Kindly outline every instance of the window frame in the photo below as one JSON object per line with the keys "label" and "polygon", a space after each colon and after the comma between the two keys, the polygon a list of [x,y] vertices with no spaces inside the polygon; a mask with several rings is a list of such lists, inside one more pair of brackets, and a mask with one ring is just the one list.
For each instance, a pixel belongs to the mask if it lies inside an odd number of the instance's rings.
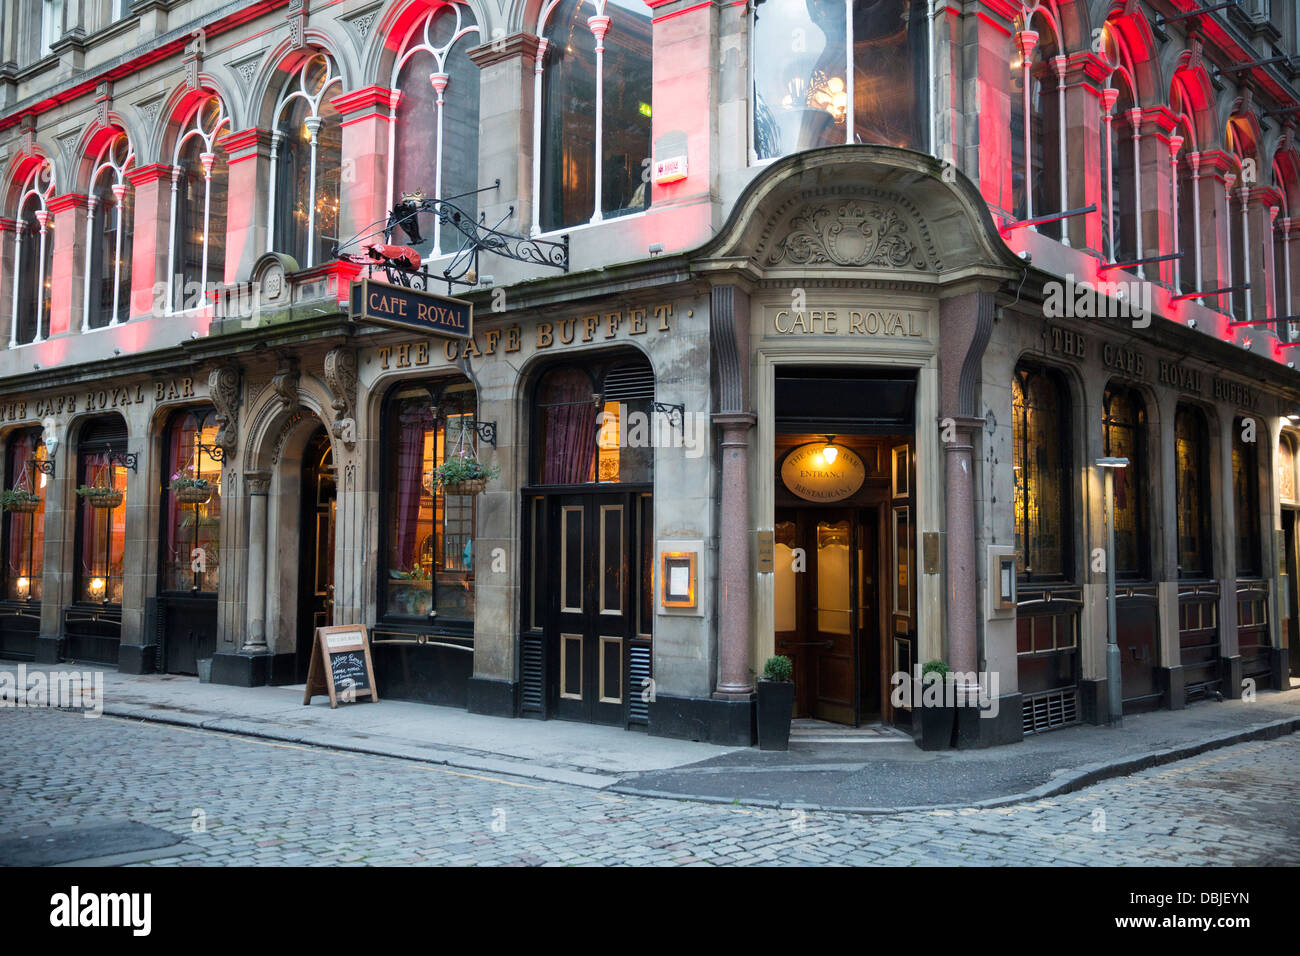
{"label": "window frame", "polygon": [[[106,415],[84,420],[79,431],[76,452],[76,481],[80,481],[85,473],[88,455],[107,454],[110,458],[108,465],[111,478],[116,486],[117,468],[126,471],[125,458],[129,436],[125,421],[120,415]],[[113,514],[120,508],[123,512],[123,588],[125,575],[126,535],[125,531],[126,506],[125,493],[123,503],[108,511],[107,526],[109,563],[105,576],[105,600],[98,602],[84,599],[82,595],[86,573],[83,569],[81,560],[87,529],[85,519],[88,513],[94,519],[96,509],[79,496],[74,496],[75,520],[73,570],[73,592],[72,603],[76,605],[112,608],[122,608],[122,603],[109,601],[113,590],[112,557],[112,534]],[[112,436],[105,438],[96,437],[87,439],[85,435],[96,430],[106,433],[114,421],[121,427],[112,429]],[[113,456],[122,456],[123,461],[113,462]]]}
{"label": "window frame", "polygon": [[[25,513],[6,511],[3,527],[0,531],[0,601],[20,602],[40,606],[44,592],[41,583],[44,565],[44,522],[49,482],[37,512]],[[27,529],[28,552],[26,573],[19,572],[18,577],[29,579],[27,598],[10,598],[10,557],[13,545],[13,521],[30,519]],[[5,438],[5,467],[2,486],[7,490],[13,490],[12,466],[15,448],[19,442],[30,440],[32,444],[31,456],[27,462],[48,460],[48,454],[45,448],[42,426],[30,426],[13,430]],[[41,521],[41,549],[35,547],[35,526],[38,516]],[[29,482],[37,482],[36,475],[43,473],[37,468],[28,468]],[[32,596],[37,591],[42,593],[38,596]],[[35,493],[36,488],[28,488]]]}
{"label": "window frame", "polygon": [[[127,134],[119,128],[113,137],[99,152],[89,180],[86,228],[86,248],[82,331],[121,325],[131,318],[131,269],[134,226],[133,189],[127,173],[135,166],[136,154]],[[113,306],[106,314],[100,296],[92,295],[92,291],[106,280],[106,258],[102,243],[103,221],[99,207],[102,200],[95,194],[101,187],[100,178],[108,173],[112,180],[104,184],[114,195],[115,201],[112,214],[114,218]],[[120,163],[112,154],[119,143],[125,143],[126,151]],[[126,302],[121,302],[125,254]],[[130,214],[126,213],[128,195],[132,200]]]}
{"label": "window frame", "polygon": [[[449,572],[439,569],[437,558],[428,580],[432,613],[424,618],[394,613],[389,609],[388,586],[390,571],[396,478],[391,472],[390,463],[396,440],[390,423],[393,410],[400,396],[421,388],[427,393],[431,405],[441,411],[444,396],[453,393],[465,394],[473,398],[473,423],[478,423],[478,396],[472,382],[462,376],[449,375],[444,377],[403,380],[393,383],[385,393],[380,407],[379,476],[379,532],[376,591],[376,621],[386,630],[404,630],[455,637],[473,637],[477,607],[468,619],[444,618],[438,611],[439,577]],[[471,551],[473,557],[465,579],[477,599],[476,568],[481,556]],[[471,542],[477,539],[478,497],[472,495],[470,509]],[[434,502],[434,535],[438,534],[437,504],[440,498],[445,502],[445,496],[436,486],[429,496]],[[445,420],[440,413],[435,420],[435,434],[446,434]],[[468,438],[474,445],[474,454],[478,454],[478,437],[476,433]],[[446,521],[444,510],[443,527]]]}
{"label": "window frame", "polygon": [[[204,201],[199,284],[202,291],[201,309],[207,302],[211,232],[212,183],[214,170],[225,166],[226,186],[228,192],[228,158],[218,142],[222,134],[231,132],[231,121],[224,102],[217,93],[205,89],[208,94],[190,113],[173,148],[171,182],[171,207],[169,229],[166,315],[188,312],[191,308],[176,308],[177,292],[183,297],[187,286],[184,257],[179,254],[183,233],[190,225],[190,211],[181,211],[180,180],[185,174],[185,168],[181,165],[182,153],[192,141],[197,140],[203,145],[199,157],[204,179]],[[204,108],[213,101],[217,104],[218,114],[211,130],[202,129]],[[181,279],[181,290],[175,288],[176,278]],[[210,162],[203,161],[206,154],[213,157]],[[224,260],[225,238],[223,234],[222,249]],[[224,282],[224,262],[220,282]]]}
{"label": "window frame", "polygon": [[[52,271],[53,245],[49,237],[50,223],[53,217],[48,204],[55,194],[56,183],[52,167],[48,160],[42,160],[41,164],[27,176],[17,202],[12,275],[16,278],[12,288],[10,348],[43,342],[52,312],[50,297],[44,293],[47,268]],[[23,250],[30,245],[23,242],[27,226],[24,210],[30,200],[34,200],[37,205],[32,217],[40,224],[36,238],[37,248],[35,335],[29,342],[18,342],[22,299],[22,286]]]}
{"label": "window frame", "polygon": [[[1176,500],[1181,501],[1184,496],[1179,481],[1180,470],[1178,464],[1177,446],[1179,435],[1179,422],[1187,416],[1196,423],[1198,444],[1197,483],[1202,496],[1197,532],[1202,559],[1207,567],[1187,570],[1183,566],[1181,544],[1175,548],[1178,578],[1182,580],[1213,580],[1215,576],[1213,557],[1213,542],[1212,495],[1208,419],[1201,407],[1185,402],[1179,402],[1176,407],[1174,421],[1174,463]],[[1181,511],[1176,510],[1175,537],[1181,541]]]}
{"label": "window frame", "polygon": [[[1259,578],[1263,575],[1262,533],[1259,442],[1244,442],[1241,437],[1243,418],[1237,417],[1233,419],[1230,455],[1235,458],[1239,451],[1245,454],[1244,464],[1246,488],[1237,487],[1235,462],[1232,462],[1233,494],[1234,505],[1242,500],[1243,492],[1246,500],[1243,510],[1250,518],[1244,540],[1236,508],[1234,508],[1234,566],[1236,578]],[[1243,568],[1241,558],[1244,550],[1254,562]]]}
{"label": "window frame", "polygon": [[[172,470],[181,468],[170,458],[173,434],[186,416],[194,416],[197,423],[196,459],[198,464],[194,477],[206,477],[210,474],[203,469],[203,454],[199,454],[198,443],[202,443],[202,431],[214,420],[215,408],[209,403],[178,408],[172,411],[162,432],[162,459],[165,465],[160,474],[158,540],[158,590],[161,595],[216,597],[219,581],[220,551],[214,566],[203,572],[203,582],[212,586],[205,589],[195,586],[185,589],[167,587],[168,574],[166,549],[168,510],[171,499],[176,493],[170,488]],[[216,462],[212,496],[217,502],[217,521],[222,519],[221,459],[208,452],[206,456],[210,462]],[[219,529],[215,537],[219,550],[221,537]],[[178,508],[197,507],[178,503]]]}
{"label": "window frame", "polygon": [[[1061,529],[1060,560],[1061,572],[1043,573],[1017,565],[1017,579],[1024,584],[1072,583],[1076,580],[1077,564],[1074,551],[1076,536],[1074,523],[1077,509],[1074,504],[1074,447],[1071,439],[1072,397],[1063,372],[1051,366],[1021,361],[1016,364],[1012,377],[1021,379],[1021,389],[1024,394],[1028,382],[1036,377],[1044,377],[1056,389],[1057,405],[1057,433],[1059,437],[1060,461],[1058,466],[1060,481],[1060,525]],[[1012,391],[1013,528],[1018,517],[1015,487],[1021,479],[1015,478],[1014,459],[1017,451],[1014,439],[1015,428],[1014,387]],[[1028,478],[1026,464],[1030,443],[1025,441],[1026,461],[1020,463],[1025,482]],[[1029,497],[1026,489],[1019,497],[1027,506]],[[1013,540],[1018,554],[1021,550],[1013,529]],[[1028,514],[1023,524],[1028,529]],[[1026,560],[1029,551],[1025,548]]]}
{"label": "window frame", "polygon": [[[1148,440],[1149,424],[1144,397],[1138,389],[1122,383],[1108,383],[1103,392],[1102,405],[1102,421],[1103,455],[1113,457],[1110,431],[1112,427],[1131,428],[1134,453],[1130,458],[1128,467],[1119,471],[1125,481],[1130,481],[1135,508],[1138,566],[1135,570],[1121,570],[1116,556],[1112,556],[1116,561],[1115,575],[1117,579],[1143,581],[1152,580],[1151,544],[1149,516],[1151,510],[1149,506],[1150,483],[1148,479]],[[1110,416],[1111,399],[1121,395],[1135,408],[1132,425],[1118,422]]]}

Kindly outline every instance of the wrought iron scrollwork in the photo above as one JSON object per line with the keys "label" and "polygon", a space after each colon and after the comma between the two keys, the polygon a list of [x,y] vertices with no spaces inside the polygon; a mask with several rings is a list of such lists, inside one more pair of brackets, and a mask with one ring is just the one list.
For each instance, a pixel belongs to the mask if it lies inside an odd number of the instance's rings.
{"label": "wrought iron scrollwork", "polygon": [[138,472],[138,453],[132,452],[111,452],[109,456],[110,463],[119,464],[130,469],[132,472]]}
{"label": "wrought iron scrollwork", "polygon": [[680,429],[684,428],[684,411],[685,407],[684,403],[672,404],[660,402],[652,402],[652,411],[667,416],[671,426]]}
{"label": "wrought iron scrollwork", "polygon": [[[500,226],[515,213],[513,204],[495,226],[488,226],[483,217],[476,218],[455,204],[449,199],[426,198],[421,191],[402,196],[393,207],[381,232],[386,243],[391,242],[395,231],[400,230],[413,244],[424,242],[420,221],[421,214],[435,216],[436,228],[447,226],[459,233],[461,241],[450,262],[439,277],[423,269],[406,268],[401,262],[380,257],[376,252],[368,255],[346,254],[344,249],[371,237],[360,236],[339,246],[335,253],[341,258],[382,272],[390,283],[419,291],[428,291],[433,282],[473,286],[479,281],[478,259],[480,252],[487,252],[520,262],[557,268],[567,273],[569,269],[569,238],[566,234],[555,240],[516,235],[501,230]],[[470,195],[499,188],[501,182],[498,178],[493,185],[463,195]],[[370,245],[362,243],[363,250],[368,250]]]}
{"label": "wrought iron scrollwork", "polygon": [[489,444],[495,448],[497,445],[497,424],[495,421],[491,422],[474,421],[474,426],[478,439]]}
{"label": "wrought iron scrollwork", "polygon": [[32,465],[37,472],[46,474],[52,478],[55,476],[55,463],[53,459],[32,459]]}

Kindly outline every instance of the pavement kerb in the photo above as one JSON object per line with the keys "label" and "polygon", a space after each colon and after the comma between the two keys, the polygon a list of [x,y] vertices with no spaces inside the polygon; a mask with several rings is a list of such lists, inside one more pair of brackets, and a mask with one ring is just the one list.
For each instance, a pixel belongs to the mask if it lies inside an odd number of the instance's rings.
{"label": "pavement kerb", "polygon": [[713,795],[664,792],[608,783],[601,784],[581,778],[618,779],[615,774],[514,763],[515,758],[477,760],[468,754],[453,751],[437,756],[364,746],[328,738],[272,732],[250,728],[233,729],[228,723],[236,719],[229,715],[207,715],[188,720],[175,715],[160,715],[130,707],[105,707],[104,714],[124,719],[195,728],[236,735],[429,764],[479,772],[488,772],[553,783],[563,783],[623,795],[723,805],[868,815],[888,815],[903,812],[917,812],[992,809],[1054,797],[1090,786],[1103,780],[1120,777],[1244,742],[1273,739],[1300,730],[1300,717],[1285,718],[1166,749],[1151,751],[1113,761],[1104,761],[1084,766],[1031,790],[1016,794],[963,803],[885,807],[854,807],[754,798],[730,798]]}
{"label": "pavement kerb", "polygon": [[1048,783],[1022,793],[972,802],[917,806],[879,807],[856,807],[809,804],[805,802],[750,798],[735,798],[654,791],[616,784],[607,790],[620,794],[729,805],[867,815],[889,815],[904,812],[917,812],[991,809],[1050,798],[1085,788],[1103,780],[1127,775],[1244,742],[1273,739],[1300,730],[1300,717],[1278,720],[1172,748],[1147,752],[1119,760],[1087,765]]}

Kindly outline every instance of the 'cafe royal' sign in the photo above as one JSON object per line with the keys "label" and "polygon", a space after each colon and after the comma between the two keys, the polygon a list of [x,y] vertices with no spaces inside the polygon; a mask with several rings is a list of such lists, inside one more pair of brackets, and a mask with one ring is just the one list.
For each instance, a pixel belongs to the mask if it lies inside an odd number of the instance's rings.
{"label": "'cafe royal' sign", "polygon": [[781,335],[818,332],[829,334],[911,337],[925,337],[924,320],[912,312],[849,309],[845,310],[830,309],[790,310],[783,309],[772,313],[772,327],[774,332]]}

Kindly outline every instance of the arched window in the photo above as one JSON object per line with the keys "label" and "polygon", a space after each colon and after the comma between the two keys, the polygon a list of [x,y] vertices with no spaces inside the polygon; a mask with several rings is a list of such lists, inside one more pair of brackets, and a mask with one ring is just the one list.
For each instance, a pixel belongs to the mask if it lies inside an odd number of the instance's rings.
{"label": "arched window", "polygon": [[1173,260],[1176,283],[1182,293],[1192,293],[1200,290],[1200,258],[1199,197],[1196,193],[1196,173],[1192,156],[1197,153],[1192,120],[1188,114],[1179,112],[1175,135],[1178,139],[1178,147],[1174,155],[1175,169],[1174,201],[1175,205],[1177,251],[1183,253],[1182,259]]}
{"label": "arched window", "polygon": [[383,421],[385,453],[381,513],[383,567],[381,571],[381,613],[386,621],[405,621],[471,632],[475,609],[473,542],[477,496],[449,493],[437,481],[434,469],[459,453],[477,457],[476,400],[473,386],[459,378],[401,386],[386,399]]}
{"label": "arched window", "polygon": [[535,406],[534,459],[536,484],[543,485],[649,481],[652,470],[652,430],[665,423],[662,415],[651,415],[654,392],[653,371],[643,359],[591,370],[567,366],[552,369],[538,382]]}
{"label": "arched window", "polygon": [[930,142],[926,3],[916,0],[815,0],[806,4],[789,0],[755,0],[753,17],[753,157],[760,161],[815,147],[858,142],[922,149]]}
{"label": "arched window", "polygon": [[550,0],[538,21],[542,42],[538,52],[534,110],[534,232],[552,230],[645,210],[651,201],[648,168],[650,157],[652,69],[650,19],[643,4],[635,0]]}
{"label": "arched window", "polygon": [[[1020,220],[1064,210],[1064,182],[1062,174],[1064,147],[1064,129],[1061,121],[1063,88],[1058,71],[1060,50],[1055,31],[1045,18],[1038,16],[1032,22],[1032,29],[1027,29],[1021,19],[1017,18],[1011,72],[1011,126],[1013,177],[1013,213]],[[1038,231],[1058,240],[1061,235],[1060,221],[1038,226]]]}
{"label": "arched window", "polygon": [[1204,416],[1197,408],[1179,404],[1175,419],[1175,463],[1179,577],[1198,578],[1213,576],[1212,555],[1210,548],[1210,508],[1207,429]]}
{"label": "arched window", "polygon": [[1260,576],[1262,567],[1259,497],[1258,443],[1254,432],[1258,422],[1253,420],[1248,424],[1239,417],[1233,422],[1232,445],[1232,474],[1235,534],[1236,573],[1239,578]]}
{"label": "arched window", "polygon": [[331,57],[319,52],[307,59],[288,77],[276,107],[271,160],[273,238],[267,249],[291,255],[303,269],[327,261],[337,236],[342,158],[341,116],[330,100],[342,93],[342,79]]}
{"label": "arched window", "polygon": [[176,411],[169,423],[165,439],[166,465],[162,478],[162,530],[161,590],[180,592],[215,592],[217,588],[220,550],[221,491],[221,461],[213,457],[218,429],[211,407]]}
{"label": "arched window", "polygon": [[1112,80],[1116,93],[1112,117],[1107,120],[1109,131],[1103,142],[1103,149],[1109,151],[1104,157],[1104,168],[1109,173],[1103,202],[1108,214],[1103,217],[1103,247],[1109,260],[1113,262],[1131,261],[1140,258],[1139,250],[1140,212],[1137,205],[1138,198],[1139,134],[1140,119],[1130,85],[1124,77],[1117,75]]}
{"label": "arched window", "polygon": [[47,204],[54,194],[55,185],[50,164],[44,161],[26,180],[18,201],[18,223],[14,233],[14,277],[10,347],[42,341],[49,328],[54,221]]}
{"label": "arched window", "polygon": [[1103,397],[1103,443],[1105,456],[1127,458],[1130,466],[1114,471],[1114,500],[1115,570],[1118,577],[1149,578],[1149,537],[1147,533],[1147,501],[1146,419],[1144,404],[1136,391],[1120,386],[1107,387]]}
{"label": "arched window", "polygon": [[[393,110],[389,208],[403,195],[419,191],[430,197],[449,200],[473,218],[478,208],[473,192],[478,186],[479,68],[470,60],[467,51],[482,41],[471,10],[462,3],[447,3],[437,8],[413,28],[394,67],[393,88],[398,95]],[[415,247],[427,259],[457,249],[460,233],[451,224],[442,224]]]}
{"label": "arched window", "polygon": [[75,593],[78,602],[121,605],[123,595],[126,509],[124,501],[127,481],[126,452],[126,425],[118,415],[85,423],[78,439],[77,478],[79,486],[99,493],[79,496],[76,536]]}
{"label": "arched window", "polygon": [[130,314],[133,219],[133,190],[126,174],[134,166],[135,154],[126,135],[120,132],[99,152],[91,178],[90,210],[88,217],[88,245],[86,310],[83,328],[97,328],[126,321]]}
{"label": "arched window", "polygon": [[1049,370],[1020,365],[1013,378],[1012,397],[1014,500],[1016,543],[1020,573],[1031,581],[1068,578],[1072,575],[1069,440],[1068,401],[1060,377]]}
{"label": "arched window", "polygon": [[4,509],[4,596],[9,600],[40,602],[42,594],[45,501],[48,476],[42,469],[47,458],[39,427],[17,431],[8,440],[5,490],[18,500],[11,501]]}
{"label": "arched window", "polygon": [[205,306],[208,287],[225,281],[225,243],[228,194],[228,169],[226,152],[217,143],[218,138],[230,131],[230,122],[220,98],[212,95],[194,110],[177,142],[173,162],[172,191],[172,234],[168,274],[171,287],[170,308],[177,311]]}
{"label": "arched window", "polygon": [[[1227,148],[1237,161],[1234,176],[1236,188],[1235,202],[1232,187],[1225,191],[1227,226],[1225,230],[1229,245],[1230,280],[1227,285],[1234,287],[1243,286],[1229,296],[1231,312],[1239,320],[1251,319],[1252,296],[1257,291],[1251,289],[1250,254],[1252,247],[1249,232],[1248,207],[1251,185],[1257,182],[1258,163],[1248,125],[1243,117],[1235,117],[1229,120],[1226,137]],[[1248,175],[1253,168],[1256,173]]]}

